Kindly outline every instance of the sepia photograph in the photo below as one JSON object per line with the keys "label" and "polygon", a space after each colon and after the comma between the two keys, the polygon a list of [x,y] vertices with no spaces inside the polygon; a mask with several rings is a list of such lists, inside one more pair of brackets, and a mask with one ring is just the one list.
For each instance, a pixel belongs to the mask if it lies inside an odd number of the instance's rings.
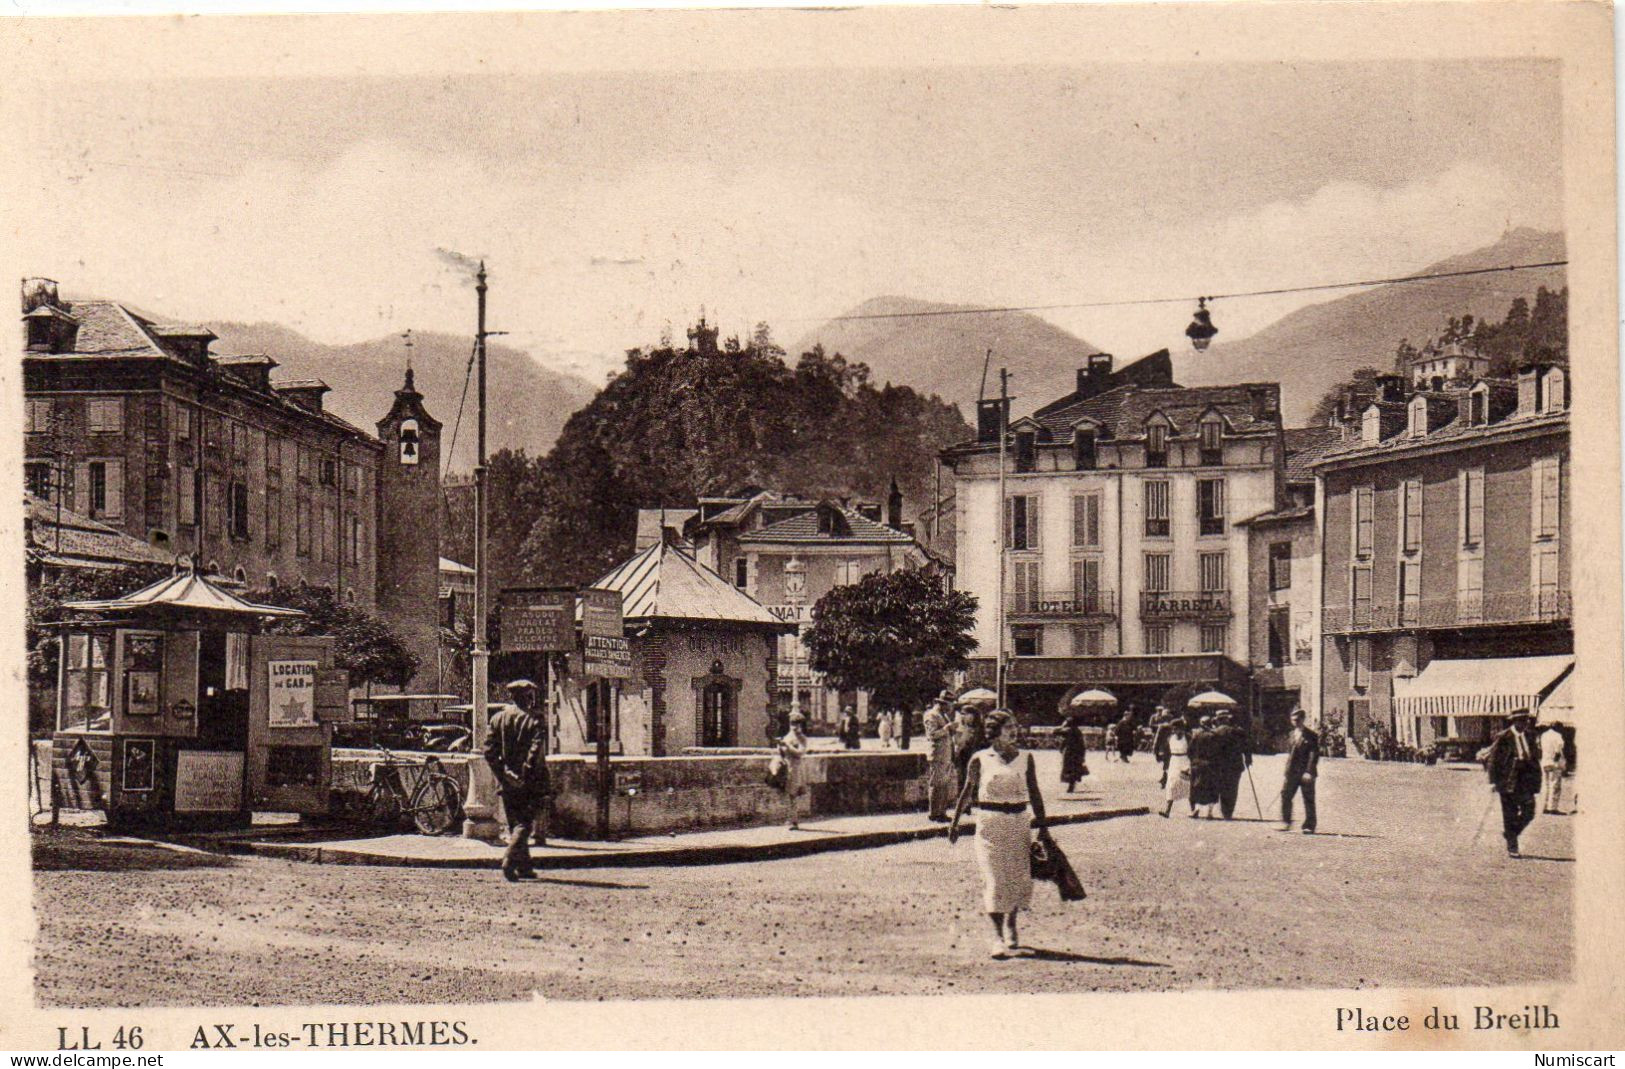
{"label": "sepia photograph", "polygon": [[[141,1010],[177,1048],[232,1008],[283,1009],[289,1048],[536,1043],[469,1008],[785,999],[768,1013],[819,1013],[817,1000],[990,996],[1313,997],[1277,1036],[1197,1000],[1144,1003],[1132,1029],[998,1042],[1157,1045],[1156,1005],[1188,1007],[1257,1046],[1391,1031],[1383,999],[1412,1015],[1392,1044],[1573,1047],[1617,1027],[1587,980],[1587,954],[1618,954],[1618,922],[1588,928],[1584,874],[1617,871],[1620,651],[1611,12],[1595,5],[1504,5],[1503,18],[1403,3],[1315,18],[1293,4],[1029,8],[9,20],[28,77],[8,75],[7,255],[19,287],[9,358],[14,710],[18,909],[4,944],[31,1022],[11,1044],[84,1049]],[[975,1029],[891,1036],[914,1046],[975,1044]],[[842,1046],[833,1023],[784,1043]]]}

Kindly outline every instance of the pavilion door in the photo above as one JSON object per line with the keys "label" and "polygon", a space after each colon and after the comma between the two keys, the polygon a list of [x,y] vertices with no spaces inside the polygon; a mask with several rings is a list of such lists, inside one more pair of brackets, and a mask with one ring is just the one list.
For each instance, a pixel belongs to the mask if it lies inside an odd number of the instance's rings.
{"label": "pavilion door", "polygon": [[737,745],[737,721],[733,689],[722,682],[706,685],[702,692],[702,732],[701,745],[708,747],[732,747]]}
{"label": "pavilion door", "polygon": [[[204,630],[199,634],[198,676],[197,749],[244,752],[247,748],[249,733],[249,699],[245,678],[229,678],[242,672],[229,672],[228,637],[225,632]],[[241,639],[232,639],[233,647]],[[234,649],[231,655],[242,656]]]}

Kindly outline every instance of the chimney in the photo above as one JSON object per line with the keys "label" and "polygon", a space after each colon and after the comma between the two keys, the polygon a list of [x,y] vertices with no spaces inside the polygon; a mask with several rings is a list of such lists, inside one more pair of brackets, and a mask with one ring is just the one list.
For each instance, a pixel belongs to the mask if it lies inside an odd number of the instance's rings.
{"label": "chimney", "polygon": [[1273,420],[1277,412],[1277,400],[1275,388],[1265,385],[1248,386],[1248,391],[1252,409],[1252,419],[1261,422],[1267,422]]}
{"label": "chimney", "polygon": [[1096,353],[1088,356],[1084,367],[1077,369],[1077,399],[1084,399],[1102,392],[1109,387],[1113,368],[1113,356],[1108,353]]}
{"label": "chimney", "polygon": [[1002,401],[998,398],[990,398],[977,401],[977,441],[984,443],[998,441],[1001,422],[1001,405],[1005,423],[1007,426],[1009,406],[1008,400]]}
{"label": "chimney", "polygon": [[895,529],[901,530],[903,526],[903,495],[894,476],[893,477],[887,501],[887,525]]}
{"label": "chimney", "polygon": [[1374,384],[1377,390],[1377,399],[1391,403],[1404,402],[1404,378],[1398,375],[1390,374],[1378,375],[1374,380]]}
{"label": "chimney", "polygon": [[299,407],[312,412],[323,412],[323,395],[330,390],[329,386],[320,380],[306,379],[271,384],[275,393]]}

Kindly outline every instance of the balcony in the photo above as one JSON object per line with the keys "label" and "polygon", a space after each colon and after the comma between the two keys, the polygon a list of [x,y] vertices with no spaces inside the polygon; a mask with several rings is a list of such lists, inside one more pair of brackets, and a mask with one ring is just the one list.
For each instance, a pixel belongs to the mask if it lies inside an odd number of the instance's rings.
{"label": "balcony", "polygon": [[1232,596],[1230,590],[1208,591],[1142,591],[1140,606],[1141,621],[1174,620],[1229,620],[1232,615]]}
{"label": "balcony", "polygon": [[1498,626],[1567,621],[1572,617],[1572,595],[1568,589],[1495,593],[1428,599],[1395,605],[1374,604],[1356,611],[1347,606],[1323,606],[1322,627],[1327,634],[1351,634],[1397,630],[1421,630],[1484,626]]}
{"label": "balcony", "polygon": [[1051,620],[1064,619],[1110,619],[1116,617],[1116,599],[1113,591],[1067,589],[1062,591],[1029,591],[1013,593],[1007,597],[1007,613],[1011,619]]}

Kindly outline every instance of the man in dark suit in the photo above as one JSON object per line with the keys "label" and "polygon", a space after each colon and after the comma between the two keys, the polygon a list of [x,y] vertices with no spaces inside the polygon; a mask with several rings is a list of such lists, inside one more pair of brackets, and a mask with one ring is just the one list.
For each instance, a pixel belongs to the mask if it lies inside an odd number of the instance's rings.
{"label": "man in dark suit", "polygon": [[1492,741],[1488,769],[1491,787],[1499,794],[1502,808],[1504,833],[1508,856],[1520,857],[1518,841],[1522,831],[1534,820],[1536,798],[1540,791],[1542,779],[1539,748],[1532,729],[1534,719],[1528,709],[1520,709],[1510,714],[1508,727]]}
{"label": "man in dark suit", "polygon": [[529,850],[534,821],[545,804],[548,791],[545,727],[542,720],[533,713],[538,689],[529,680],[514,680],[507,687],[512,703],[504,706],[489,720],[483,756],[496,778],[508,828],[509,839],[503,862],[503,873],[506,880],[535,879],[536,875]]}
{"label": "man in dark suit", "polygon": [[1293,818],[1293,797],[1301,791],[1303,799],[1305,816],[1302,830],[1304,834],[1314,834],[1317,823],[1315,784],[1320,754],[1318,734],[1305,726],[1305,715],[1302,708],[1292,710],[1291,717],[1292,728],[1287,747],[1287,761],[1281,797],[1282,831],[1290,830]]}
{"label": "man in dark suit", "polygon": [[1232,819],[1239,793],[1239,784],[1251,762],[1244,731],[1234,723],[1233,715],[1227,710],[1222,710],[1215,715],[1216,724],[1211,733],[1215,755],[1213,761],[1221,812],[1224,819]]}

